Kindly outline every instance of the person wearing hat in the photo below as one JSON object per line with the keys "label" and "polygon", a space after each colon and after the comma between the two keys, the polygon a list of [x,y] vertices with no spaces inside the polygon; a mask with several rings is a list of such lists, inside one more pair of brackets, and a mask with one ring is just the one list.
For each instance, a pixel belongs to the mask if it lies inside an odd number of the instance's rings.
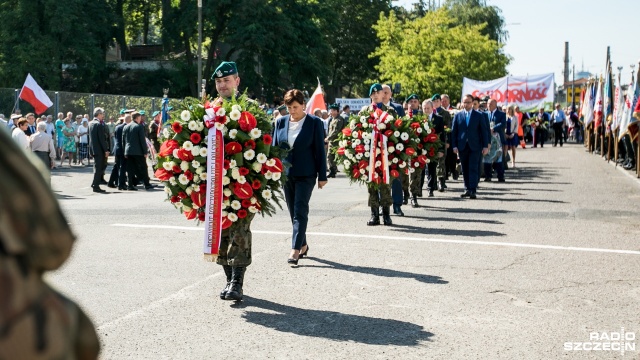
{"label": "person wearing hat", "polygon": [[419,98],[416,94],[411,94],[406,98],[406,102],[408,105],[408,110],[411,112],[412,116],[419,115],[417,114],[422,114],[421,104]]}
{"label": "person wearing hat", "polygon": [[338,146],[338,136],[342,131],[346,125],[345,119],[340,116],[339,113],[340,108],[338,104],[331,104],[329,107],[330,113],[328,134],[325,141],[328,145],[328,150],[327,154],[329,169],[329,173],[328,178],[335,178],[337,171],[336,156],[335,152]]}
{"label": "person wearing hat", "polygon": [[141,116],[139,112],[134,112],[131,116],[132,122],[127,125],[123,128],[122,141],[122,145],[124,149],[124,155],[127,161],[127,171],[129,178],[129,184],[126,190],[137,191],[135,177],[138,181],[142,181],[146,190],[150,190],[154,187],[150,182],[147,166],[146,159],[148,152],[147,142],[144,133],[144,128],[141,122]]}
{"label": "person wearing hat", "polygon": [[[380,207],[382,207],[383,219],[384,225],[392,225],[392,221],[390,215],[390,208],[393,203],[391,192],[391,187],[389,184],[381,183],[376,190],[372,185],[368,186],[368,205],[371,210],[371,217],[367,224],[367,225],[372,226],[380,225]],[[370,88],[369,95],[374,105],[380,107],[383,99],[383,87],[378,83],[374,83]],[[391,111],[395,112],[392,107]],[[386,110],[386,107],[382,108]]]}
{"label": "person wearing hat", "polygon": [[[437,183],[438,191],[443,192],[447,188],[446,184],[446,180],[448,177],[448,173],[451,172],[455,181],[458,177],[456,169],[456,156],[450,148],[451,138],[450,133],[446,133],[444,137],[445,139],[445,149],[447,152],[447,158],[445,158],[443,162],[439,161],[436,169]],[[442,107],[442,99],[441,95],[436,93],[432,96],[431,100],[433,105],[434,111],[437,115],[442,116],[444,127],[451,130],[452,122],[452,117],[448,110]]]}
{"label": "person wearing hat", "polygon": [[104,122],[105,113],[103,108],[98,107],[94,109],[93,114],[94,118],[89,124],[89,149],[91,154],[94,158],[94,176],[92,184],[93,192],[103,193],[106,191],[102,189],[101,190],[100,185],[103,181],[105,165],[110,152],[110,148],[108,140],[108,131]]}
{"label": "person wearing hat", "polygon": [[131,122],[131,115],[127,114],[119,118],[118,124],[115,129],[115,143],[113,151],[115,158],[115,164],[113,168],[107,185],[112,188],[115,187],[122,191],[127,190],[127,160],[124,155],[123,133],[124,127]]}
{"label": "person wearing hat", "polygon": [[222,103],[222,99],[230,99],[234,96],[238,97],[239,95],[238,88],[240,84],[240,79],[237,68],[236,63],[234,62],[223,61],[216,69],[212,75],[212,79],[215,83],[216,90],[218,93],[218,97],[216,100],[216,105]]}
{"label": "person wearing hat", "polygon": [[160,145],[161,145],[158,138],[159,129],[160,129],[161,118],[162,114],[161,111],[154,111],[152,115],[152,121],[149,127],[149,134],[148,136],[152,143],[156,152],[156,154],[159,153]]}

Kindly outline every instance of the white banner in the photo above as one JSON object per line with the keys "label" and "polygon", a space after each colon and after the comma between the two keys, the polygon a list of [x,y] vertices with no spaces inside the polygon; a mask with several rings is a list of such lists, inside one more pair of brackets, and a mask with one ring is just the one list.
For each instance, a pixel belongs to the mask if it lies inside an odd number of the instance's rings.
{"label": "white banner", "polygon": [[371,100],[368,98],[336,98],[335,103],[339,104],[340,108],[340,112],[345,105],[349,105],[350,109],[351,109],[352,113],[356,113],[360,111],[363,106],[367,106],[371,104]]}
{"label": "white banner", "polygon": [[500,104],[507,105],[513,103],[518,105],[522,111],[533,111],[538,109],[539,107],[544,106],[549,110],[553,109],[554,93],[554,73],[549,74],[522,76],[509,76],[487,81],[481,81],[465,78],[463,78],[463,83],[462,96],[469,94],[480,98],[488,96],[495,100]]}

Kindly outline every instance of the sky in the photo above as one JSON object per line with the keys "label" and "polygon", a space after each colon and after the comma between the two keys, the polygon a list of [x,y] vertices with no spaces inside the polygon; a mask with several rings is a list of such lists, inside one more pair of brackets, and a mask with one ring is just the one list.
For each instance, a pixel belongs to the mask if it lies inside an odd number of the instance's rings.
{"label": "sky", "polygon": [[[569,67],[575,64],[576,73],[580,72],[584,63],[584,70],[597,75],[605,72],[607,46],[611,46],[611,60],[614,73],[618,73],[617,67],[622,66],[622,83],[629,83],[631,79],[631,64],[635,64],[637,73],[640,56],[640,46],[635,38],[637,31],[628,31],[638,29],[637,25],[640,12],[640,0],[608,0],[604,1],[588,0],[487,0],[487,4],[501,8],[509,36],[504,49],[513,59],[507,70],[514,75],[555,73],[555,82],[560,85],[563,80],[563,66],[565,40],[569,42]],[[395,5],[410,8],[416,0],[396,0]]]}

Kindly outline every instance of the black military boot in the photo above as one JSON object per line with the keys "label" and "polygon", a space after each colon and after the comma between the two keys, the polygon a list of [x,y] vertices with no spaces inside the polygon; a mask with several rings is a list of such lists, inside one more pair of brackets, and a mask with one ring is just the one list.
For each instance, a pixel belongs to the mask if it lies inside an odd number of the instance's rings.
{"label": "black military boot", "polygon": [[411,199],[411,205],[414,209],[415,208],[419,207],[419,204],[418,204],[416,195],[413,195]]}
{"label": "black military boot", "polygon": [[400,216],[404,216],[404,214],[401,208],[401,205],[399,205],[393,204],[393,210],[394,214]]}
{"label": "black military boot", "polygon": [[447,187],[445,183],[445,179],[441,177],[438,181],[439,184],[438,189],[440,192],[444,192]]}
{"label": "black military boot", "polygon": [[232,275],[229,289],[226,294],[225,299],[228,300],[233,300],[237,301],[242,300],[243,296],[243,290],[242,288],[243,284],[243,280],[246,268],[247,267],[232,267]]}
{"label": "black military boot", "polygon": [[223,267],[226,277],[227,282],[225,287],[224,288],[220,293],[220,299],[225,300],[226,295],[229,289],[232,276],[232,267],[227,265],[223,265]]}
{"label": "black military boot", "polygon": [[387,226],[392,225],[392,221],[390,215],[390,208],[389,206],[385,206],[384,208],[383,206],[383,224]]}
{"label": "black military boot", "polygon": [[367,225],[372,226],[376,225],[380,225],[379,214],[379,210],[378,206],[374,206],[372,207],[371,208],[371,218],[367,223]]}
{"label": "black military boot", "polygon": [[409,200],[409,195],[408,193],[404,193],[403,196],[403,205],[407,205]]}

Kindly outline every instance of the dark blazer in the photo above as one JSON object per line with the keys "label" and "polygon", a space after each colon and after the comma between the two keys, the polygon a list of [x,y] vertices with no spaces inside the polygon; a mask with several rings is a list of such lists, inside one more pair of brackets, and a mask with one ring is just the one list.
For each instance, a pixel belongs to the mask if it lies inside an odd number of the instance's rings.
{"label": "dark blazer", "polygon": [[148,149],[146,141],[145,134],[144,126],[140,124],[136,123],[133,121],[124,127],[122,136],[125,156],[143,156],[148,153]]}
{"label": "dark blazer", "polygon": [[[302,128],[285,160],[291,166],[288,172],[288,176],[305,177],[317,177],[319,181],[326,181],[326,156],[324,148],[324,126],[322,120],[312,115],[306,115]],[[286,115],[277,119],[274,129],[272,145],[288,148],[288,132],[290,115]]]}
{"label": "dark blazer", "polygon": [[116,126],[114,135],[115,139],[115,145],[113,150],[116,156],[124,156],[123,136],[123,132],[124,128],[127,124],[123,123]]}
{"label": "dark blazer", "polygon": [[[493,131],[497,132],[499,134],[500,138],[502,144],[505,144],[506,118],[506,114],[500,110],[496,109],[493,115],[493,123],[494,121]],[[489,111],[489,118],[491,122],[491,114]]]}
{"label": "dark blazer", "polygon": [[[29,125],[27,127],[24,131],[24,132],[27,136],[28,137],[36,133],[37,131],[37,125],[34,121],[34,125]],[[33,126],[33,132],[31,128]]]}
{"label": "dark blazer", "polygon": [[[399,117],[403,117],[405,116],[405,112],[402,106],[402,105],[396,103],[390,102],[390,105],[395,111]],[[376,105],[378,108],[382,108],[382,106],[385,106],[381,103],[376,104]]]}
{"label": "dark blazer", "polygon": [[431,120],[434,126],[434,129],[436,133],[439,137],[442,142],[441,147],[438,151],[443,152],[444,152],[445,148],[446,135],[444,129],[445,122],[443,117],[438,114],[432,114],[431,116]]}
{"label": "dark blazer", "polygon": [[106,152],[110,151],[110,146],[107,138],[106,131],[106,126],[102,123],[95,117],[89,124],[89,145],[92,155],[99,156],[104,156]]}
{"label": "dark blazer", "polygon": [[472,110],[470,117],[469,124],[467,127],[465,111],[463,110],[456,114],[453,120],[451,134],[452,148],[457,148],[459,152],[463,150],[468,146],[471,151],[480,151],[483,149],[488,147],[488,125],[485,116],[478,111]]}

